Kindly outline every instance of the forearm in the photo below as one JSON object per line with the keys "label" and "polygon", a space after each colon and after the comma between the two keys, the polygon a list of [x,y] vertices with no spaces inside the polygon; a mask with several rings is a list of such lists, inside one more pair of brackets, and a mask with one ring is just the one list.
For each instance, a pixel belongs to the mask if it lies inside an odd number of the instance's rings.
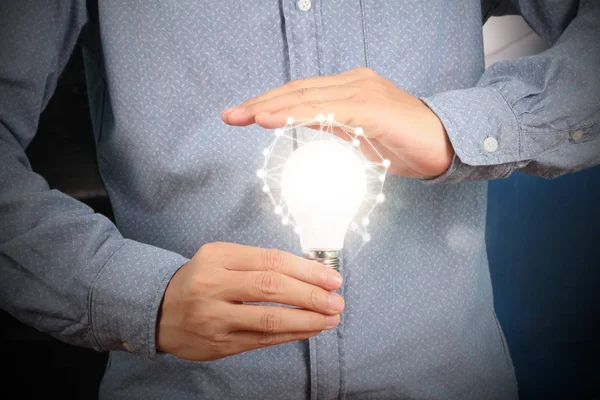
{"label": "forearm", "polygon": [[69,57],[87,17],[86,2],[81,0],[40,2],[24,0],[19,2],[0,1],[0,136],[0,306],[24,322],[67,342],[100,350],[120,348],[127,341],[131,350],[142,356],[151,357],[154,352],[154,336],[157,310],[169,279],[187,259],[172,252],[123,238],[111,221],[72,198],[58,191],[50,189],[42,177],[32,172],[24,150],[36,132],[39,115],[53,93],[57,78]]}
{"label": "forearm", "polygon": [[552,177],[598,164],[600,160],[600,143],[598,137],[600,122],[600,78],[597,73],[600,68],[600,45],[597,40],[599,31],[596,22],[600,13],[597,5],[590,2],[580,7],[576,17],[569,23],[557,16],[555,24],[544,29],[549,40],[557,37],[560,25],[568,25],[553,47],[538,55],[497,63],[488,68],[475,88],[441,93],[423,99],[443,122],[456,153],[456,158],[452,168],[436,181],[454,181],[502,178],[517,170],[546,177]]}

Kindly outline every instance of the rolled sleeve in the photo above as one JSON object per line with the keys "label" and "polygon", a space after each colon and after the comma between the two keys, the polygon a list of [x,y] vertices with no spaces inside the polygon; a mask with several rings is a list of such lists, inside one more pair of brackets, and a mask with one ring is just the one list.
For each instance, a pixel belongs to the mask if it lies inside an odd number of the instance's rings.
{"label": "rolled sleeve", "polygon": [[125,239],[125,244],[108,260],[93,282],[90,292],[91,329],[97,350],[125,350],[136,354],[145,359],[152,359],[156,354],[156,327],[158,314],[164,293],[171,278],[180,267],[189,260],[178,254],[145,244]]}
{"label": "rolled sleeve", "polygon": [[539,54],[498,62],[488,67],[475,87],[436,94],[422,99],[441,120],[457,155],[452,165],[444,174],[427,182],[453,182],[469,180],[484,180],[506,177],[514,170],[549,178],[600,164],[600,107],[599,74],[600,63],[597,19],[600,14],[600,2],[570,0],[561,3],[560,7],[549,7],[546,2],[519,2],[519,11],[535,31],[551,43],[552,47]]}

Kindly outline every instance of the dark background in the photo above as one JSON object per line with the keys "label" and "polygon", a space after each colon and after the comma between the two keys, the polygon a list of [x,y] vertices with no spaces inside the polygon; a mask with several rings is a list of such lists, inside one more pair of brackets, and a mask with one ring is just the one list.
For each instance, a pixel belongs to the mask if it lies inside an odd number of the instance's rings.
{"label": "dark background", "polygon": [[[597,293],[600,274],[600,168],[594,168],[550,181],[518,174],[505,180],[490,182],[489,189],[488,222],[486,238],[498,317],[503,327],[512,355],[519,383],[521,399],[599,399],[600,369],[600,304]],[[51,186],[71,195],[112,219],[111,207],[98,174],[86,92],[81,50],[78,46],[61,78],[54,96],[41,117],[37,136],[27,150],[33,169],[45,177]],[[4,393],[18,393],[20,398],[55,397],[62,399],[96,399],[98,386],[107,361],[107,354],[64,344],[37,330],[25,326],[0,310],[2,332],[1,360],[5,368],[2,377],[2,388]]]}

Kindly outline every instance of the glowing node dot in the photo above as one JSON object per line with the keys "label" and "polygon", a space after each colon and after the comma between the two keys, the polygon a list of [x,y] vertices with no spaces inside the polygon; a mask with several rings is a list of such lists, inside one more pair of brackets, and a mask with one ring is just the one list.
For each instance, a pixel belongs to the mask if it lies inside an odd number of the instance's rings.
{"label": "glowing node dot", "polygon": [[362,236],[363,241],[365,242],[369,242],[371,239],[371,235],[368,233],[364,233]]}
{"label": "glowing node dot", "polygon": [[283,217],[282,220],[282,224],[284,225],[288,225],[289,223],[289,218],[287,217]]}
{"label": "glowing node dot", "polygon": [[391,163],[390,160],[386,159],[384,159],[382,163],[382,165],[386,168],[390,167]]}
{"label": "glowing node dot", "polygon": [[294,123],[294,118],[292,117],[288,117],[287,120],[287,124],[290,125]]}
{"label": "glowing node dot", "polygon": [[353,220],[350,224],[350,228],[354,230],[355,230],[359,227],[358,226]]}
{"label": "glowing node dot", "polygon": [[325,121],[325,116],[322,114],[318,114],[316,117],[317,121],[321,123]]}
{"label": "glowing node dot", "polygon": [[274,210],[275,214],[279,215],[282,214],[283,210],[281,206],[276,206]]}
{"label": "glowing node dot", "polygon": [[377,204],[378,203],[383,203],[385,201],[385,197],[383,193],[379,193],[376,197]]}
{"label": "glowing node dot", "polygon": [[352,143],[353,146],[358,147],[359,147],[360,143],[361,142],[357,139],[354,139]]}
{"label": "glowing node dot", "polygon": [[327,121],[330,122],[334,122],[335,119],[334,114],[328,114],[327,117]]}
{"label": "glowing node dot", "polygon": [[363,217],[361,222],[363,226],[368,226],[370,222],[369,218],[367,217]]}
{"label": "glowing node dot", "polygon": [[358,136],[362,136],[364,133],[363,129],[359,127],[355,129],[355,134]]}
{"label": "glowing node dot", "polygon": [[265,157],[268,157],[270,153],[270,150],[267,148],[265,148],[262,153]]}
{"label": "glowing node dot", "polygon": [[259,169],[257,172],[257,176],[260,178],[264,178],[266,174],[264,170],[263,169]]}
{"label": "glowing node dot", "polygon": [[275,130],[275,135],[279,137],[280,136],[283,134],[283,130],[279,128]]}
{"label": "glowing node dot", "polygon": [[268,193],[270,190],[270,188],[266,185],[264,185],[262,189],[262,190],[264,193]]}

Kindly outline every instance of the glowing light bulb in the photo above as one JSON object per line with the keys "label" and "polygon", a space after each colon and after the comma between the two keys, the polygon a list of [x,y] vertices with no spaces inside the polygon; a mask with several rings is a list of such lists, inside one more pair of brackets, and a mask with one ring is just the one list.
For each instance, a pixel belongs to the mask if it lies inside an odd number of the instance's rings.
{"label": "glowing light bulb", "polygon": [[[350,127],[336,122],[333,113],[319,113],[314,120],[296,120],[292,117],[288,117],[286,126],[275,129],[271,144],[262,150],[264,162],[261,168],[256,171],[262,190],[267,196],[273,207],[273,211],[280,223],[291,227],[299,237],[305,257],[313,259],[335,268],[339,268],[339,257],[346,234],[359,236],[364,244],[373,240],[367,228],[373,226],[370,216],[374,209],[384,203],[383,187],[391,162],[383,157],[373,145],[361,127]],[[332,128],[337,128],[341,138],[331,138]],[[349,257],[353,257],[364,246],[360,245]],[[300,147],[289,156],[289,149]],[[368,161],[364,156],[367,152],[371,155]]]}
{"label": "glowing light bulb", "polygon": [[339,257],[348,227],[364,199],[367,189],[367,178],[364,161],[353,148],[333,140],[321,140],[308,143],[294,151],[287,161],[282,171],[281,182],[282,195],[289,210],[294,219],[305,257],[319,261],[329,266],[339,270]]}

